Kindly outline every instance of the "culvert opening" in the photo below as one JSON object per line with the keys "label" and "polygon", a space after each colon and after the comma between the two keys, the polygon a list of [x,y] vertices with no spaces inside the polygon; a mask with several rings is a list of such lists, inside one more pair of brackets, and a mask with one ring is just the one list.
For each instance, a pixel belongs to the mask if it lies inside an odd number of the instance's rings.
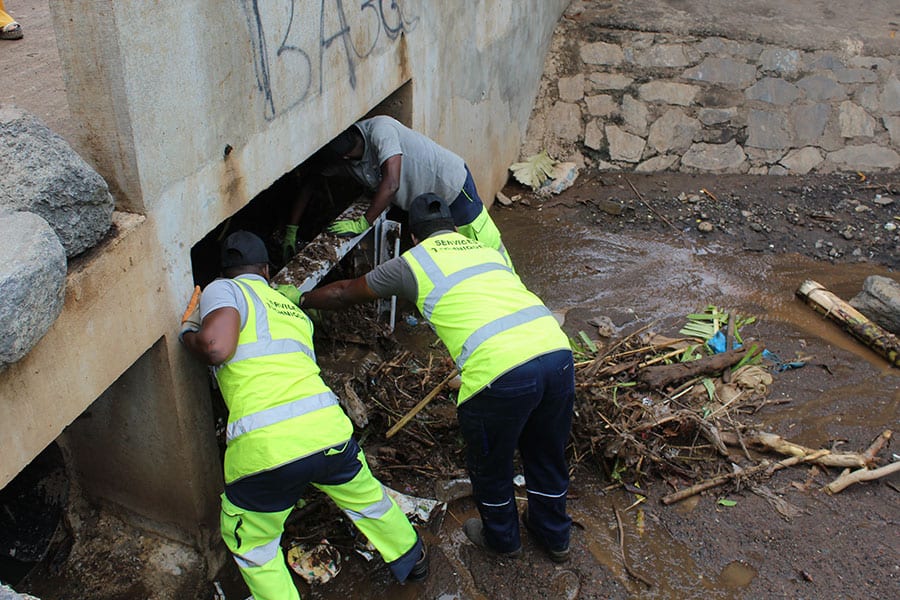
{"label": "culvert opening", "polygon": [[[240,229],[254,232],[266,242],[270,261],[270,272],[273,276],[284,267],[290,258],[284,254],[283,242],[288,224],[297,223],[295,255],[303,255],[305,248],[309,254],[322,251],[308,245],[333,221],[354,202],[369,203],[372,192],[357,182],[346,172],[342,159],[329,150],[327,144],[286,173],[236,213],[212,229],[191,251],[194,283],[203,287],[219,276],[220,245],[229,234]],[[390,116],[407,125],[411,122],[411,82],[407,82],[369,111],[362,119],[380,115]],[[406,220],[403,212],[391,207],[386,212],[386,218],[399,222]],[[308,195],[305,201],[301,200],[304,192]]]}
{"label": "culvert opening", "polygon": [[[372,193],[341,169],[343,160],[330,151],[326,145],[254,198],[242,209],[212,229],[191,251],[194,283],[204,288],[220,275],[220,250],[222,242],[234,231],[245,230],[254,233],[265,241],[269,257],[269,271],[275,281],[296,284],[305,292],[318,284],[360,275],[370,270],[379,262],[397,253],[400,247],[399,234],[406,220],[405,212],[392,207],[385,211],[384,220],[358,241],[348,242],[349,237],[342,238],[322,233],[336,218],[347,218],[347,212],[368,206]],[[338,344],[379,337],[385,326],[393,327],[393,304],[388,300],[377,304],[357,306],[345,313],[314,315],[316,348],[332,348]],[[410,107],[411,84],[407,83],[365,115],[363,119],[386,114],[408,125],[411,116]],[[224,456],[227,411],[214,377],[210,377],[220,455]],[[283,243],[287,224],[296,221],[297,202],[306,188],[309,195],[298,224],[294,258],[283,255]],[[349,372],[358,366],[353,352],[343,353],[341,363]],[[333,331],[344,331],[343,339],[334,339]],[[340,321],[341,327],[335,327],[331,321]],[[320,332],[331,332],[324,340]]]}
{"label": "culvert opening", "polygon": [[220,275],[220,245],[230,233],[240,230],[253,232],[266,242],[272,275],[286,265],[282,250],[286,226],[305,182],[310,193],[308,204],[298,224],[296,249],[298,253],[347,207],[354,199],[363,195],[362,187],[345,178],[333,177],[324,177],[318,174],[329,162],[326,151],[320,150],[309,159],[282,176],[236,213],[216,226],[192,248],[191,255],[194,283],[203,287]]}
{"label": "culvert opening", "polygon": [[0,582],[15,586],[20,582],[40,563],[50,555],[64,550],[65,542],[69,537],[66,532],[65,513],[69,495],[69,483],[61,450],[56,443],[52,443],[0,491]]}

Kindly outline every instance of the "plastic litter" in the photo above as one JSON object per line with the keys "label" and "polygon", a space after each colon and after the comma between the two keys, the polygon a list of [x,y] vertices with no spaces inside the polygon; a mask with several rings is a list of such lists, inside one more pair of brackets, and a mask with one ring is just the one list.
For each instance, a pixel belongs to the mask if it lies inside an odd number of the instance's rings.
{"label": "plastic litter", "polygon": [[340,572],[341,564],[341,553],[324,538],[319,543],[311,544],[296,543],[289,548],[287,554],[287,561],[292,570],[310,584],[315,583],[319,584],[328,582]]}
{"label": "plastic litter", "polygon": [[540,194],[558,194],[573,185],[578,175],[578,168],[576,163],[572,162],[562,162],[555,165],[549,179],[545,180],[536,191]]}
{"label": "plastic litter", "polygon": [[[801,368],[807,364],[803,361],[783,361],[774,353],[768,350],[764,349],[762,353],[763,358],[775,364],[773,368],[775,372],[782,372],[790,369]],[[726,351],[726,346],[725,335],[721,330],[707,341],[707,346],[715,353],[721,353]],[[732,349],[740,348],[742,345],[733,340]]]}
{"label": "plastic litter", "polygon": [[386,486],[385,489],[388,494],[398,505],[407,517],[421,524],[426,524],[431,518],[433,513],[438,509],[446,506],[446,504],[433,499],[422,498],[403,494]]}

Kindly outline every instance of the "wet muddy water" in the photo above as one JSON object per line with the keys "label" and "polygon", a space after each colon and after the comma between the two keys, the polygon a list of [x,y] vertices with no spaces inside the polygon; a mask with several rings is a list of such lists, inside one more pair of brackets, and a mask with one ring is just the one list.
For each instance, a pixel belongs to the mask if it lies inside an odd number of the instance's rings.
{"label": "wet muddy water", "polygon": [[[492,211],[521,278],[555,312],[565,315],[567,332],[595,331],[586,321],[601,314],[610,317],[622,334],[653,322],[661,333],[675,336],[686,315],[710,304],[759,318],[758,333],[778,336],[776,340],[762,340],[787,360],[818,348],[833,346],[845,351],[832,369],[853,369],[853,360],[868,366],[875,376],[859,378],[817,392],[808,380],[820,376],[807,365],[804,403],[789,402],[760,417],[764,425],[782,426],[790,420],[798,442],[816,446],[832,438],[828,430],[837,417],[845,427],[896,428],[900,403],[896,373],[882,360],[795,297],[794,292],[802,281],[813,278],[847,301],[858,292],[868,274],[890,275],[885,269],[868,264],[831,265],[792,254],[750,253],[675,237],[667,240],[612,234],[594,225],[579,223],[573,210],[518,208]],[[635,504],[635,496],[621,491],[603,492],[607,483],[596,474],[578,472],[569,506],[581,541],[569,564],[559,568],[545,559],[525,540],[526,557],[517,563],[485,558],[465,540],[460,524],[476,514],[469,498],[452,503],[440,526],[426,535],[432,554],[432,572],[426,584],[400,586],[389,582],[383,569],[349,560],[340,576],[328,584],[307,590],[305,597],[329,599],[417,598],[421,597],[449,599],[542,597],[559,598],[744,598],[761,566],[744,560],[700,561],[696,549],[674,539],[651,510]],[[650,589],[626,572],[619,549],[624,546],[628,564],[654,584]],[[665,509],[689,514],[697,503],[697,497]],[[880,400],[849,407],[842,400],[855,397]],[[623,539],[620,544],[616,511],[620,514]]]}

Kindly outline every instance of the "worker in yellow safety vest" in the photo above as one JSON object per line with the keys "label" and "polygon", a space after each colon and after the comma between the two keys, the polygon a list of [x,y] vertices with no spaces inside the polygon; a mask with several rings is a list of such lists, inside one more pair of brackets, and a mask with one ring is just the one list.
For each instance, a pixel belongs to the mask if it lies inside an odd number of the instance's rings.
{"label": "worker in yellow safety vest", "polygon": [[197,307],[183,319],[180,339],[187,349],[215,368],[216,379],[228,410],[227,445],[224,461],[225,488],[221,498],[221,534],[255,600],[299,600],[299,594],[286,566],[280,542],[286,519],[309,484],[326,493],[378,550],[398,581],[419,581],[428,574],[424,546],[408,519],[369,469],[362,451],[352,437],[353,427],[334,394],[321,379],[313,350],[313,322],[288,298],[301,295],[294,286],[279,286],[279,291],[269,286],[268,255],[263,241],[251,232],[239,231],[227,236],[222,249],[223,278],[215,280],[204,289]]}
{"label": "worker in yellow safety vest", "polygon": [[570,432],[574,397],[574,367],[570,344],[557,321],[537,296],[527,290],[500,252],[456,232],[452,213],[443,199],[432,193],[416,196],[409,208],[409,224],[415,246],[401,256],[384,263],[360,278],[335,282],[302,295],[298,304],[305,308],[333,309],[394,295],[413,301],[423,316],[429,320],[461,372],[457,415],[467,448],[467,465],[481,519],[468,519],[463,529],[472,542],[498,554],[514,557],[521,553],[521,539],[513,486],[514,451],[519,450],[526,482],[528,506],[522,517],[527,530],[554,562],[568,560],[571,520],[566,511],[568,475],[565,447]]}

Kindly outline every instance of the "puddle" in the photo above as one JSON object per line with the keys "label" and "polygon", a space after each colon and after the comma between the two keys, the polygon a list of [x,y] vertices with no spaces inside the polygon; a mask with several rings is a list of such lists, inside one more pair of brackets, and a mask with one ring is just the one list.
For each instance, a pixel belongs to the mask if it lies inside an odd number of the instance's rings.
{"label": "puddle", "polygon": [[723,569],[718,582],[720,586],[730,589],[737,589],[746,588],[757,574],[756,569],[745,563],[739,561],[735,561],[730,563]]}
{"label": "puddle", "polygon": [[[618,492],[607,496],[583,494],[573,504],[572,517],[584,527],[583,536],[594,559],[608,569],[626,589],[629,596],[650,599],[678,598],[687,600],[694,599],[732,598],[737,590],[745,589],[757,573],[751,566],[736,561],[726,566],[720,574],[709,572],[694,560],[689,547],[676,541],[658,524],[644,505],[625,510],[635,497]],[[621,560],[615,509],[619,511],[624,535],[624,549],[630,568],[653,584],[649,588],[628,574]]]}

